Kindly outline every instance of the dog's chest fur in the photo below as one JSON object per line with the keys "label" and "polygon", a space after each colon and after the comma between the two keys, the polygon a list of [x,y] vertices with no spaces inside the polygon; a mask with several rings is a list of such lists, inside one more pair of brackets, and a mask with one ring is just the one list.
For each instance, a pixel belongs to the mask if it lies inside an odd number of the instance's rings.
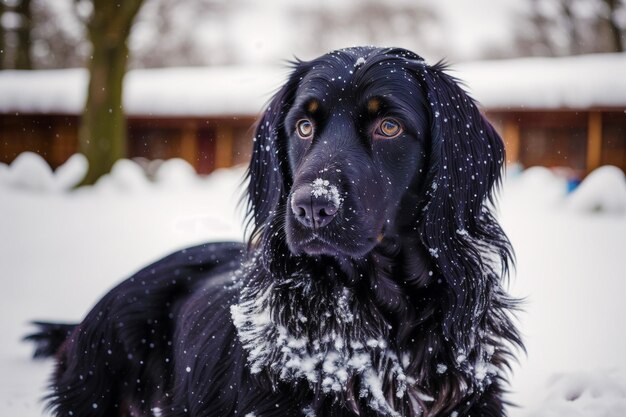
{"label": "dog's chest fur", "polygon": [[389,342],[392,327],[371,303],[365,304],[354,290],[338,283],[332,284],[328,277],[314,277],[305,273],[300,273],[279,282],[255,278],[243,285],[239,303],[231,306],[231,314],[241,342],[248,355],[248,364],[252,374],[266,373],[273,379],[291,383],[306,382],[316,395],[331,397],[358,411],[360,403],[382,415],[399,416],[398,409],[413,408],[413,415],[421,415],[421,403],[433,399],[418,389],[415,379],[404,370],[410,361],[409,352],[399,352]]}

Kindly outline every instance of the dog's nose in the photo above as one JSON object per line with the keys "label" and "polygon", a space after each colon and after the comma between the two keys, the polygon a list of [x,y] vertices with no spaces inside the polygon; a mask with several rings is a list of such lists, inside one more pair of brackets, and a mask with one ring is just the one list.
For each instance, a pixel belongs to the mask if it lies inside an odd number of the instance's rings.
{"label": "dog's nose", "polygon": [[336,199],[327,193],[321,194],[313,191],[307,186],[303,186],[293,192],[291,200],[291,208],[296,218],[300,223],[309,228],[321,228],[329,224],[338,212],[338,205]]}

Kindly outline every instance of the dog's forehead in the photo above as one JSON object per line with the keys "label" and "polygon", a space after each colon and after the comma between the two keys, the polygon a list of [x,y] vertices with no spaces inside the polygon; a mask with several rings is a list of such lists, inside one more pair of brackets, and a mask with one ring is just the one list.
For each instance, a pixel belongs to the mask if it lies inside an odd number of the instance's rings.
{"label": "dog's forehead", "polygon": [[299,83],[296,95],[300,97],[315,97],[325,102],[329,101],[340,100],[347,97],[358,98],[387,95],[404,92],[409,85],[417,83],[415,77],[411,75],[410,68],[414,68],[417,59],[422,60],[418,56],[407,51],[393,52],[386,50],[370,48],[349,48],[324,55],[308,63],[309,68]]}
{"label": "dog's forehead", "polygon": [[317,93],[329,89],[346,88],[353,82],[355,70],[358,69],[357,58],[349,54],[338,51],[324,55],[309,63],[309,68],[299,84],[298,93],[304,93],[308,92]]}

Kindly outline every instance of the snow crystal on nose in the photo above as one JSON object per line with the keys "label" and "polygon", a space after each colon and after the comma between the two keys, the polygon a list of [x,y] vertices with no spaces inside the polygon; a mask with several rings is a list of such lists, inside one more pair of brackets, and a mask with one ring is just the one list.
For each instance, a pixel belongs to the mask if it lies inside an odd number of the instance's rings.
{"label": "snow crystal on nose", "polygon": [[329,181],[321,178],[316,178],[311,184],[311,194],[315,197],[320,197],[324,196],[330,201],[331,201],[335,208],[339,208],[343,200],[340,196],[338,189],[335,185],[331,185]]}

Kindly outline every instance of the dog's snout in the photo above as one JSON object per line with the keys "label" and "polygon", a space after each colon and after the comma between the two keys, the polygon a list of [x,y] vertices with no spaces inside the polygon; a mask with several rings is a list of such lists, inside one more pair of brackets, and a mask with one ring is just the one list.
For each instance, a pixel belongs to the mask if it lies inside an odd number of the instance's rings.
{"label": "dog's snout", "polygon": [[306,227],[315,229],[324,227],[330,223],[338,212],[338,206],[335,200],[331,198],[328,194],[320,194],[310,187],[304,185],[293,192],[291,200],[291,207],[296,219]]}

